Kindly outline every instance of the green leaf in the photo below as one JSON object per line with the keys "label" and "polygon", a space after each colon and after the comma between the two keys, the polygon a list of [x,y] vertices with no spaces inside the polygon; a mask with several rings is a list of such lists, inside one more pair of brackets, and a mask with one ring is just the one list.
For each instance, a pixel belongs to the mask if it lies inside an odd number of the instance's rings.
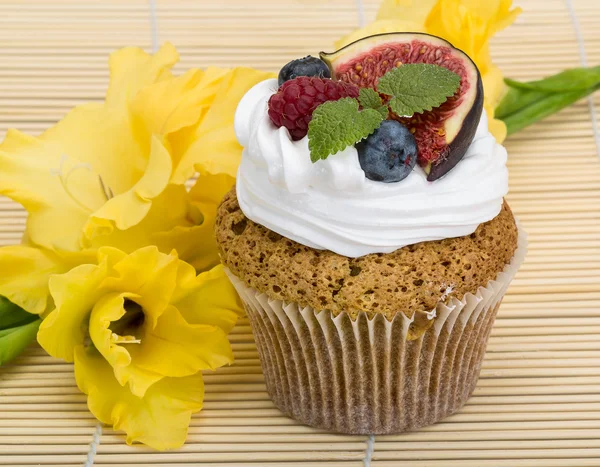
{"label": "green leaf", "polygon": [[526,82],[521,82],[507,78],[505,80],[506,84],[513,88],[517,88],[547,92],[564,92],[580,90],[584,90],[594,86],[600,82],[600,66],[586,68],[577,68],[569,69],[554,75],[545,78],[541,80]]}
{"label": "green leaf", "polygon": [[387,107],[383,102],[378,92],[373,89],[369,88],[361,88],[359,92],[359,102],[361,106],[365,109],[372,109],[378,111],[382,116],[385,120],[387,118],[389,111]]}
{"label": "green leaf", "polygon": [[593,88],[561,93],[549,93],[529,104],[515,111],[509,115],[501,118],[505,123],[507,127],[507,135],[511,135],[536,122],[542,120],[585,97],[600,88],[600,85]]}
{"label": "green leaf", "polygon": [[20,354],[35,338],[41,321],[37,315],[31,314],[25,311],[5,298],[0,296],[0,366],[11,360]]}
{"label": "green leaf", "polygon": [[29,323],[37,319],[38,316],[27,312],[4,297],[0,297],[0,330],[17,326]]}
{"label": "green leaf", "polygon": [[509,79],[505,80],[509,89],[496,109],[495,116],[504,121],[507,126],[507,135],[513,134],[528,126],[553,114],[600,89],[600,67],[592,68],[578,68],[564,71],[544,79],[530,82],[520,82]]}
{"label": "green leaf", "polygon": [[41,319],[37,318],[33,321],[24,325],[4,330],[0,336],[0,366],[5,364],[20,354],[29,344],[35,340],[38,329],[41,323]]}
{"label": "green leaf", "polygon": [[359,102],[353,98],[343,98],[336,101],[325,102],[315,109],[308,129],[309,147],[313,163],[326,158],[362,140],[374,132],[380,125],[383,120],[381,113],[376,110],[370,109],[359,111]]}
{"label": "green leaf", "polygon": [[439,106],[455,93],[460,84],[461,76],[441,66],[430,64],[406,64],[393,69],[388,72],[379,80],[377,90],[392,97],[390,104],[391,110],[399,116],[411,116],[415,113],[421,113]]}
{"label": "green leaf", "polygon": [[509,89],[495,110],[495,118],[503,119],[548,95],[546,92],[536,91],[523,88],[509,88]]}

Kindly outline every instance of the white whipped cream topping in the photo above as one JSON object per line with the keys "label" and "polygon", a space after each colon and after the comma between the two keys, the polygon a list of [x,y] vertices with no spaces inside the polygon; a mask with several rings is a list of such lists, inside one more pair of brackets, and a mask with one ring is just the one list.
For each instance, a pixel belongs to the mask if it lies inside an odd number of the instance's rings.
{"label": "white whipped cream topping", "polygon": [[482,223],[489,221],[498,215],[508,189],[507,152],[488,131],[487,116],[483,114],[474,139],[463,159],[444,178],[428,183],[424,171],[417,166],[406,179],[393,184],[368,180],[360,166],[356,149],[351,147],[316,163],[311,163],[307,137],[292,142],[287,129],[274,126],[267,113],[268,98],[277,90],[277,81],[273,79],[256,84],[241,100],[235,115],[235,129],[238,140],[244,149],[237,180],[237,196],[241,209],[249,219],[301,244],[318,249],[326,249],[348,257],[357,257],[372,253],[388,253],[405,246],[421,242],[470,235]]}

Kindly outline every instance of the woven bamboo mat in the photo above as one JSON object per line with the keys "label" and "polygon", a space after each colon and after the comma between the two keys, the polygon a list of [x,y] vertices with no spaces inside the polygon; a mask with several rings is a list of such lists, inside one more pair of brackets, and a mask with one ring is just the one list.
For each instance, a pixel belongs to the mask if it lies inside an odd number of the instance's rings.
{"label": "woven bamboo mat", "polygon": [[[121,436],[96,424],[75,384],[71,366],[50,358],[34,345],[12,365],[0,370],[0,466],[137,465],[204,465],[208,466],[451,467],[600,466],[600,129],[597,122],[600,94],[522,132],[507,141],[511,179],[510,203],[530,234],[530,253],[502,305],[475,395],[461,412],[434,426],[400,436],[336,436],[302,426],[281,415],[269,401],[249,325],[244,319],[231,335],[237,359],[235,365],[206,376],[206,409],[193,419],[188,442],[180,451],[160,454],[143,447],[128,447]],[[168,39],[178,46],[182,56],[180,71],[188,67],[248,65],[273,71],[292,58],[330,48],[333,41],[357,26],[362,12],[367,21],[374,17],[379,0],[333,0],[158,0],[150,3],[140,0],[1,0],[0,5],[0,138],[10,126],[35,134],[50,126],[73,105],[102,98],[107,82],[107,53],[122,45],[139,45],[148,50]],[[521,0],[525,13],[493,42],[493,56],[506,75],[519,79],[535,79],[567,67],[600,63],[600,3],[596,0]],[[19,242],[26,216],[16,204],[0,198],[0,246]]]}

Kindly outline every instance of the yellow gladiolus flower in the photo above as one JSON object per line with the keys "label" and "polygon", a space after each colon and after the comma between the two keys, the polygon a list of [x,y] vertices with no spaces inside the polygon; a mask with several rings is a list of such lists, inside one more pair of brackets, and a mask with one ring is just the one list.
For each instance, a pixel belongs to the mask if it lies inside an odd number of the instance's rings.
{"label": "yellow gladiolus flower", "polygon": [[[99,247],[110,245],[129,253],[148,245],[155,245],[166,254],[175,249],[181,258],[202,271],[218,264],[212,232],[217,203],[232,185],[242,149],[235,138],[233,122],[235,108],[242,95],[255,84],[274,75],[247,68],[191,70],[181,76],[173,76],[171,69],[179,57],[173,46],[166,44],[153,56],[137,48],[125,48],[112,54],[109,61],[110,79],[105,102],[77,106],[59,123],[38,137],[29,136],[11,129],[0,147],[0,193],[22,204],[29,211],[24,246],[0,250],[1,270],[19,270],[19,276],[4,277],[0,272],[0,293],[32,313],[43,313],[53,306],[48,298],[47,280],[50,275],[64,273],[76,265],[86,263]],[[197,170],[203,173],[192,193],[188,192],[184,184]]]}
{"label": "yellow gladiolus flower", "polygon": [[492,62],[489,49],[489,42],[494,34],[512,24],[520,12],[520,8],[511,9],[512,0],[491,0],[487,1],[471,0],[383,0],[375,22],[346,36],[336,43],[337,49],[363,37],[375,34],[398,31],[417,32],[424,32],[444,38],[469,55],[478,67],[482,76],[484,87],[484,106],[488,116],[489,128],[498,141],[502,142],[506,136],[506,125],[501,121],[493,118],[495,108],[502,96],[504,88],[503,78],[499,70]]}
{"label": "yellow gladiolus flower", "polygon": [[88,407],[99,420],[127,433],[127,443],[139,441],[157,449],[170,449],[184,444],[191,415],[202,408],[203,390],[201,370],[213,369],[232,363],[233,355],[227,336],[242,310],[221,265],[197,276],[194,268],[173,254],[160,253],[156,247],[146,247],[128,255],[114,248],[104,247],[98,250],[96,264],[85,264],[50,279],[50,291],[56,307],[43,322],[38,333],[38,341],[50,355],[75,363],[76,380],[81,390],[88,395]]}
{"label": "yellow gladiolus flower", "polygon": [[[139,441],[160,450],[178,447],[184,443],[191,414],[201,410],[204,392],[201,371],[229,364],[234,359],[227,336],[241,311],[236,294],[220,266],[213,231],[217,207],[224,194],[231,188],[242,150],[235,137],[233,123],[236,103],[251,86],[274,75],[246,68],[193,70],[176,77],[170,71],[178,58],[175,49],[167,44],[152,57],[136,47],[117,51],[110,57],[110,83],[104,103],[79,106],[38,138],[11,130],[0,147],[0,193],[22,204],[30,212],[22,245],[0,248],[0,294],[28,311],[45,316],[37,338],[49,354],[74,363],[78,387],[88,395],[88,407],[99,420],[127,433],[127,442]],[[184,185],[195,172],[201,173],[191,190]]]}

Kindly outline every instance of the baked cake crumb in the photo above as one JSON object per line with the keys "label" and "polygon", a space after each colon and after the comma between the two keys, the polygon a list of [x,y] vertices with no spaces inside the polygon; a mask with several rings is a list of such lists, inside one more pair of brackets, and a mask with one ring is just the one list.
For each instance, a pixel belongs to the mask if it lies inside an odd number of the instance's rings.
{"label": "baked cake crumb", "polygon": [[516,249],[518,232],[512,212],[505,201],[499,215],[491,221],[480,225],[474,233],[468,236],[420,243],[401,248],[390,254],[372,254],[356,258],[349,258],[329,251],[313,249],[286,238],[246,218],[239,206],[234,188],[225,196],[218,210],[215,230],[222,263],[249,286],[266,294],[271,298],[310,306],[317,310],[329,310],[335,315],[346,311],[354,319],[361,310],[369,315],[384,314],[390,321],[399,311],[411,318],[415,313],[431,311],[439,302],[455,296],[459,301],[466,293],[473,292],[496,277],[510,261]]}

